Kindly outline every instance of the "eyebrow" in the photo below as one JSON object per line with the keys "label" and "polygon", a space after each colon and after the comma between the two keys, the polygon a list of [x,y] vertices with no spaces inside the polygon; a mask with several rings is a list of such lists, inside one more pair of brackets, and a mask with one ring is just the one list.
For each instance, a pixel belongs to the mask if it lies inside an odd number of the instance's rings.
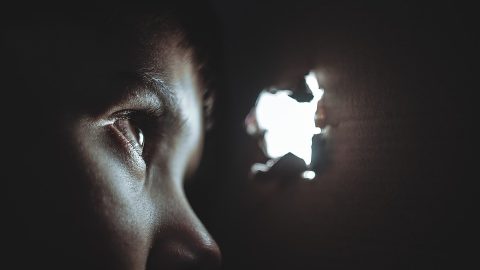
{"label": "eyebrow", "polygon": [[140,89],[137,87],[133,87],[133,92],[127,91],[131,94],[139,95],[139,91],[147,91],[154,95],[160,102],[160,112],[164,121],[168,121],[170,127],[179,128],[183,127],[184,120],[181,115],[179,108],[180,103],[179,102],[176,93],[170,85],[160,77],[166,77],[160,73],[143,71],[144,72],[130,72],[128,73],[135,84],[140,84]]}
{"label": "eyebrow", "polygon": [[121,72],[116,75],[120,82],[121,93],[118,97],[123,101],[127,101],[132,98],[137,97],[146,91],[155,96],[161,103],[162,107],[166,107],[171,110],[179,106],[176,94],[172,87],[161,78],[163,74],[151,72],[136,71],[134,72],[129,71],[127,72]]}
{"label": "eyebrow", "polygon": [[161,99],[168,99],[168,102],[173,104],[178,103],[176,96],[173,90],[161,77],[165,77],[159,73],[151,72],[145,72],[139,71],[141,72],[127,72],[126,75],[135,80],[133,82],[139,83],[147,90],[151,91]]}
{"label": "eyebrow", "polygon": [[129,71],[116,72],[109,76],[104,77],[108,81],[103,95],[94,94],[103,92],[95,91],[88,101],[96,103],[94,105],[82,109],[82,113],[93,116],[94,118],[107,116],[108,117],[116,112],[125,110],[142,111],[149,115],[162,120],[169,130],[177,130],[182,128],[184,120],[179,107],[180,103],[175,90],[171,85],[161,78],[162,73]]}

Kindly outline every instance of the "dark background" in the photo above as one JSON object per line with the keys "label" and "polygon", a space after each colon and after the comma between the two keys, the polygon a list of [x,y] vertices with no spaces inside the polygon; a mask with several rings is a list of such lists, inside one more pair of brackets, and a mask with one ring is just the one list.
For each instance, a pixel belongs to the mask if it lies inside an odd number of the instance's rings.
{"label": "dark background", "polygon": [[[477,48],[473,8],[457,4],[379,3],[375,4],[304,1],[261,3],[254,1],[212,1],[222,27],[224,49],[220,53],[223,66],[223,87],[217,94],[216,125],[209,135],[201,176],[205,179],[196,183],[190,191],[190,198],[203,221],[222,249],[224,269],[429,269],[465,267],[473,261],[472,237],[467,217],[474,215],[470,184],[476,179],[471,174],[473,151],[473,128],[477,122],[474,116],[474,94],[477,90],[474,52]],[[309,69],[316,71],[324,88],[328,118],[335,124],[328,142],[332,145],[329,165],[311,182],[299,179],[259,181],[248,177],[250,167],[261,155],[255,141],[244,132],[243,122],[261,88],[295,80]]]}

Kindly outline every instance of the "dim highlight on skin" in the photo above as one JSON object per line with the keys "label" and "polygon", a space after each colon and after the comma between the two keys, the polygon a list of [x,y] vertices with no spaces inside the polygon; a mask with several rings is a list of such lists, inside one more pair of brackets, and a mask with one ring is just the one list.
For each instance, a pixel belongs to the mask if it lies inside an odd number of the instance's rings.
{"label": "dim highlight on skin", "polygon": [[[10,60],[15,66],[30,67],[33,75],[12,68],[12,76],[26,84],[11,84],[15,91],[31,97],[36,119],[27,128],[35,130],[37,139],[24,147],[31,154],[22,156],[19,163],[32,164],[32,169],[17,176],[18,180],[9,183],[10,194],[17,194],[20,189],[23,196],[11,196],[12,214],[31,213],[28,217],[17,219],[13,229],[23,236],[22,241],[11,239],[6,243],[15,244],[12,260],[18,265],[14,269],[113,269],[117,270],[184,269],[215,269],[220,265],[221,256],[219,248],[190,205],[186,191],[197,177],[195,173],[202,157],[205,130],[204,93],[207,86],[207,73],[200,71],[207,59],[198,55],[200,43],[190,35],[193,18],[176,4],[158,3],[156,7],[133,10],[119,8],[111,12],[93,11],[91,15],[68,18],[53,13],[50,21],[41,16],[20,20],[17,16],[10,22],[6,40],[12,51]],[[29,267],[30,261],[18,260],[26,255],[30,256],[36,267]]]}

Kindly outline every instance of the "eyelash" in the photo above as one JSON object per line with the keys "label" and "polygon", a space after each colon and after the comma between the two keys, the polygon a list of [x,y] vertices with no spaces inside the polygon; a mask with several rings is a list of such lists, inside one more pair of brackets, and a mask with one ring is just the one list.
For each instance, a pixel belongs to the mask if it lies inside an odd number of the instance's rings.
{"label": "eyelash", "polygon": [[[116,112],[112,116],[113,123],[111,125],[111,126],[119,137],[126,148],[127,147],[128,151],[133,151],[145,160],[147,155],[147,147],[151,138],[154,134],[154,131],[157,130],[156,123],[158,123],[158,118],[160,117],[156,111],[144,110],[124,110]],[[136,139],[130,140],[131,135],[127,134],[126,133],[125,128],[119,127],[118,125],[119,121],[128,121],[128,124],[132,126],[133,129],[139,129],[143,136],[144,144],[141,148]],[[137,135],[135,134],[132,136],[137,137]]]}

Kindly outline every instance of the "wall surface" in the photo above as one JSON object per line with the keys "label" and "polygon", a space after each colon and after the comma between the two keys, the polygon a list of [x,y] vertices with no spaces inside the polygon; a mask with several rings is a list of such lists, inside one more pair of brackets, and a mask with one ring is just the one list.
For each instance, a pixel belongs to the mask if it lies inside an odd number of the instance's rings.
{"label": "wall surface", "polygon": [[[225,88],[219,95],[217,105],[218,118],[207,148],[216,154],[210,154],[205,172],[209,180],[193,188],[192,200],[198,203],[197,210],[222,248],[225,269],[410,269],[433,269],[465,266],[471,259],[472,251],[465,248],[470,241],[467,222],[471,200],[468,185],[473,179],[469,174],[473,121],[473,78],[473,19],[467,7],[449,5],[371,4],[334,4],[330,2],[290,1],[284,4],[260,4],[255,1],[213,1],[221,20],[224,39]],[[255,141],[245,133],[243,122],[261,89],[267,86],[289,84],[309,69],[313,69],[320,78],[325,91],[325,103],[329,119],[334,123],[329,137],[331,148],[329,165],[311,182],[300,179],[257,181],[248,177],[251,164],[264,160]]]}

